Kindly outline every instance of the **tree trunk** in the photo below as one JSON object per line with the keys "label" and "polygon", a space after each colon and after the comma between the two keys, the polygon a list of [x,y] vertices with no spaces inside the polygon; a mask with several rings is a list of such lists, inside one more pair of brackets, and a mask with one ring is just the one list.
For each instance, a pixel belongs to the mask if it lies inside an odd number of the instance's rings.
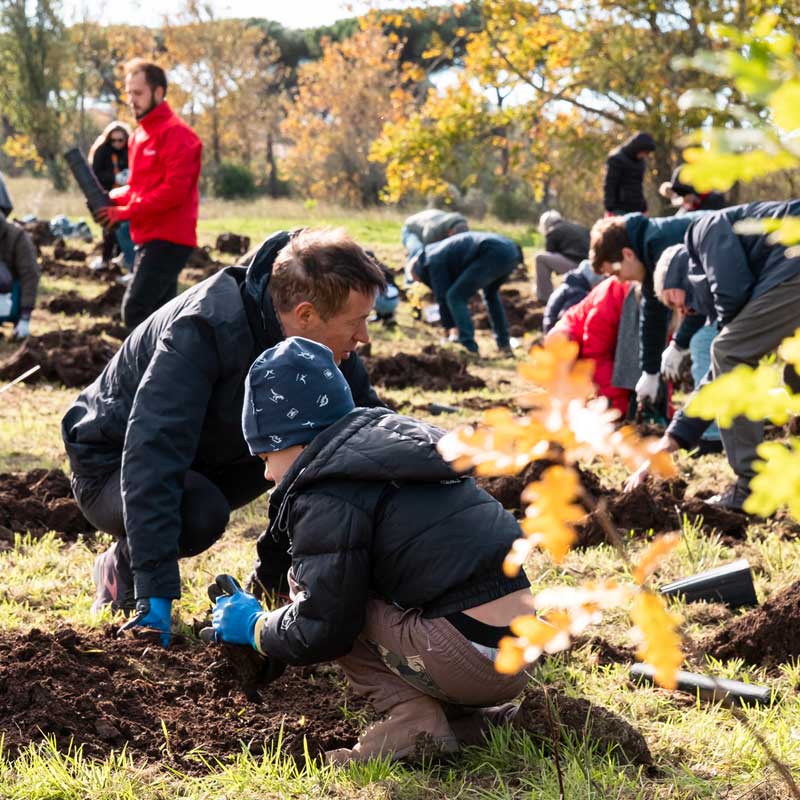
{"label": "tree trunk", "polygon": [[268,129],[266,141],[266,150],[265,154],[267,166],[267,171],[268,177],[267,186],[269,195],[273,198],[278,198],[278,184],[277,167],[274,152],[274,144],[272,131]]}

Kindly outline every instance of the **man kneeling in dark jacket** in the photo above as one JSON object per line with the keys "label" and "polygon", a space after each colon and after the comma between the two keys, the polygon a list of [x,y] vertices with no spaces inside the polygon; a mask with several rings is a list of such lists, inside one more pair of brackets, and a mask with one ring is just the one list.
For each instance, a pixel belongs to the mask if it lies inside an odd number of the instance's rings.
{"label": "man kneeling in dark jacket", "polygon": [[269,505],[270,526],[259,541],[256,574],[271,583],[273,541],[285,540],[290,548],[292,603],[267,613],[253,596],[242,591],[217,598],[212,618],[218,640],[251,646],[267,658],[297,666],[337,659],[355,692],[367,696],[383,720],[368,728],[354,748],[329,751],[327,760],[338,763],[384,755],[400,758],[413,753],[420,742],[446,753],[457,749],[459,742],[476,742],[488,723],[504,721],[511,708],[486,708],[512,700],[525,687],[526,674],[500,675],[493,664],[500,638],[508,634],[510,620],[529,609],[529,582],[523,573],[511,579],[503,574],[502,562],[521,530],[512,515],[467,477],[460,477],[436,450],[442,430],[380,408],[355,408],[352,392],[327,347],[307,339],[294,336],[265,351],[252,366],[247,379],[242,425],[250,451],[266,461],[266,476],[277,483]]}

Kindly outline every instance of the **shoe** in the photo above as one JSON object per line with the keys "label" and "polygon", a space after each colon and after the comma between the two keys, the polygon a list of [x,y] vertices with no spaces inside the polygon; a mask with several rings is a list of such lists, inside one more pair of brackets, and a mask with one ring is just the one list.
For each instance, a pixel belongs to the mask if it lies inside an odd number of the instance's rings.
{"label": "shoe", "polygon": [[133,578],[126,542],[122,540],[116,542],[106,551],[96,557],[92,571],[92,576],[96,589],[95,600],[91,607],[92,613],[99,613],[105,607],[110,605],[113,611],[123,610],[127,614],[135,609]]}
{"label": "shoe", "polygon": [[89,269],[93,272],[97,272],[105,270],[108,268],[108,263],[98,256],[91,261],[89,265]]}
{"label": "shoe", "polygon": [[743,505],[750,493],[749,482],[740,478],[729,486],[721,493],[708,498],[705,502],[708,505],[734,512],[744,513]]}

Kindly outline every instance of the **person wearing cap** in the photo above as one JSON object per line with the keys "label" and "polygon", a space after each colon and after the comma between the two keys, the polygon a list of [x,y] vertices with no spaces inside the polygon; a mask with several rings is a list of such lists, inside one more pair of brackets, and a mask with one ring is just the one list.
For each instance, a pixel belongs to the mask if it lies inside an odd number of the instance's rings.
{"label": "person wearing cap", "polygon": [[704,211],[719,210],[726,207],[727,203],[724,194],[716,191],[711,191],[703,193],[699,192],[691,185],[681,181],[680,174],[682,167],[677,167],[673,172],[670,181],[662,183],[659,189],[659,195],[670,201],[673,206],[677,207],[676,215],[681,215],[693,211]]}
{"label": "person wearing cap", "polygon": [[562,275],[576,269],[582,261],[588,258],[590,239],[589,229],[577,223],[564,219],[557,210],[548,210],[541,215],[538,228],[541,235],[545,237],[545,252],[538,252],[535,257],[536,281],[536,294],[538,302],[547,303],[553,292],[552,273]]}
{"label": "person wearing cap", "polygon": [[272,556],[261,548],[275,537],[287,536],[291,545],[291,603],[269,612],[244,591],[216,599],[212,620],[218,640],[253,647],[264,656],[292,666],[337,660],[354,691],[368,699],[384,719],[367,729],[353,748],[327,752],[327,760],[336,763],[380,757],[398,759],[414,753],[422,738],[436,750],[450,752],[464,742],[477,743],[488,724],[507,721],[515,708],[495,706],[515,699],[527,682],[526,674],[500,675],[493,665],[501,637],[509,634],[509,622],[530,607],[530,585],[524,573],[508,578],[501,566],[520,530],[516,519],[469,477],[460,476],[436,449],[443,430],[381,408],[357,408],[350,389],[325,345],[292,336],[260,355],[247,376],[242,424],[250,452],[264,460],[267,477],[276,483],[269,505],[269,527],[258,542],[257,577]]}
{"label": "person wearing cap", "polygon": [[656,143],[652,136],[645,132],[638,132],[609,154],[606,163],[606,171],[604,183],[604,207],[608,215],[622,215],[628,213],[643,213],[647,211],[647,204],[644,193],[643,186],[647,156],[655,151]]}
{"label": "person wearing cap", "polygon": [[[367,324],[377,293],[386,285],[380,267],[343,230],[305,229],[292,233],[279,231],[264,241],[247,264],[229,267],[191,288],[157,310],[129,336],[98,378],[78,396],[62,420],[62,435],[72,470],[72,489],[81,511],[91,523],[117,540],[96,559],[93,572],[96,593],[93,609],[133,610],[133,606],[158,607],[158,613],[142,621],[168,631],[171,602],[181,595],[179,560],[209,549],[224,533],[231,512],[265,493],[269,487],[259,460],[249,453],[241,428],[245,378],[253,361],[265,350],[291,335],[302,335],[330,346],[360,406],[382,405],[355,350],[358,344],[369,342]],[[269,562],[275,579],[264,582],[264,592],[286,593],[287,543],[277,539]]]}
{"label": "person wearing cap", "polygon": [[[780,202],[761,202],[733,207],[703,215],[694,221],[687,232],[685,245],[667,249],[659,260],[654,277],[655,292],[664,304],[680,313],[714,319],[721,330],[711,346],[711,367],[701,383],[703,385],[743,364],[755,367],[761,358],[777,349],[780,343],[797,329],[800,303],[800,257],[789,255],[785,246],[772,241],[766,233],[747,234],[735,232],[736,223],[745,220],[771,220],[800,216],[800,200]],[[729,428],[721,431],[725,452],[737,480],[724,491],[706,502],[740,511],[749,494],[749,483],[754,475],[753,462],[764,433],[763,422],[738,417]],[[661,441],[660,449],[669,451],[694,447],[710,423],[687,415],[681,411],[675,416]],[[644,467],[630,479],[631,486],[640,483],[647,471]]]}

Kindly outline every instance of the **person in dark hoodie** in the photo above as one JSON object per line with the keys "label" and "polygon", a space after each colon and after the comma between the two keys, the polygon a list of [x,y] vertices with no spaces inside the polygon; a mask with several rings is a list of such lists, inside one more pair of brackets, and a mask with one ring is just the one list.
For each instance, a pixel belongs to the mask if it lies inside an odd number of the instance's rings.
{"label": "person in dark hoodie", "polygon": [[545,309],[543,320],[543,332],[548,333],[555,325],[566,311],[583,300],[595,286],[601,282],[605,276],[599,275],[593,270],[591,261],[584,259],[577,268],[568,272],[560,286],[552,293]]}
{"label": "person in dark hoodie", "polygon": [[609,215],[619,215],[634,212],[647,212],[647,203],[644,195],[643,184],[646,167],[646,157],[656,150],[656,145],[652,135],[640,131],[622,145],[611,152],[606,160],[606,172],[604,184],[604,208]]}
{"label": "person in dark hoodie", "polygon": [[458,329],[458,341],[469,351],[478,354],[478,346],[474,338],[474,326],[468,306],[469,299],[481,290],[498,347],[502,352],[511,353],[507,319],[499,293],[500,288],[508,279],[518,264],[523,263],[522,249],[515,242],[497,234],[477,232],[463,232],[451,236],[439,242],[427,246],[410,262],[409,271],[414,277],[431,288],[439,305],[442,325],[448,330]]}
{"label": "person in dark hoodie", "polygon": [[[701,386],[743,364],[755,367],[762,357],[776,350],[781,341],[797,329],[800,304],[800,257],[789,257],[785,246],[771,241],[767,234],[737,234],[734,225],[743,220],[771,220],[800,216],[800,200],[780,202],[760,202],[733,207],[701,216],[693,221],[687,232],[685,246],[679,245],[664,251],[655,271],[654,288],[663,303],[683,314],[716,320],[720,330],[712,345],[711,368],[701,382]],[[749,482],[755,474],[752,465],[764,433],[763,422],[739,417],[721,435],[728,460],[738,479],[725,490],[706,502],[739,511],[749,494]],[[668,451],[695,447],[711,421],[690,417],[680,410],[674,417],[661,441],[660,449]],[[646,466],[629,480],[631,486],[640,483],[647,471]]]}
{"label": "person in dark hoodie", "polygon": [[[180,596],[179,558],[195,555],[209,548],[224,532],[231,509],[244,505],[268,490],[259,460],[249,454],[241,429],[245,377],[251,364],[263,350],[292,335],[302,335],[329,345],[360,406],[381,405],[355,352],[356,344],[369,341],[366,323],[378,292],[386,285],[380,267],[343,231],[305,229],[294,233],[280,232],[265,240],[248,266],[231,266],[179,295],[134,329],[99,377],[79,395],[62,419],[62,435],[71,466],[73,492],[87,520],[119,540],[95,561],[96,609],[109,605],[129,611],[135,602],[140,622],[168,633],[171,601]],[[281,578],[287,558],[285,546],[277,542],[273,560],[276,581],[265,589],[282,592]]]}
{"label": "person in dark hoodie", "polygon": [[530,610],[530,585],[523,572],[512,578],[503,573],[503,560],[522,531],[513,516],[469,477],[460,476],[436,449],[443,430],[380,408],[357,408],[346,380],[336,367],[333,353],[323,345],[294,336],[265,351],[254,363],[248,375],[242,423],[250,452],[265,461],[267,477],[277,485],[270,499],[269,528],[259,540],[256,574],[271,563],[273,536],[290,540],[292,603],[266,612],[253,595],[239,590],[216,598],[212,621],[218,641],[251,647],[270,660],[299,666],[337,659],[355,693],[366,696],[383,719],[366,730],[355,746],[326,752],[328,762],[343,763],[377,757],[398,759],[413,754],[422,742],[427,751],[453,752],[461,742],[477,742],[488,724],[507,721],[516,709],[496,706],[514,699],[528,682],[525,673],[499,674],[493,660],[513,618]]}

